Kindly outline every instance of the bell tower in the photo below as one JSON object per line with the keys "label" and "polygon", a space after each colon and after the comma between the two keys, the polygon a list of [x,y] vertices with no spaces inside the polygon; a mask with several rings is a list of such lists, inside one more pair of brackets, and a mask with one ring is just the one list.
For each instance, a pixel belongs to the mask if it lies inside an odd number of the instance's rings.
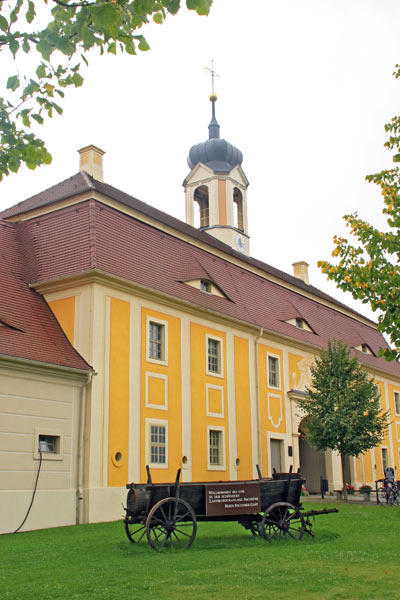
{"label": "bell tower", "polygon": [[212,114],[209,126],[209,137],[207,141],[195,145],[189,150],[188,163],[191,170],[183,183],[185,191],[186,215],[186,223],[205,231],[243,254],[249,255],[249,242],[247,212],[247,193],[248,181],[241,167],[243,156],[241,151],[224,139],[220,139],[220,126],[216,118],[215,105],[217,98],[216,94],[212,93],[210,99],[212,106]]}

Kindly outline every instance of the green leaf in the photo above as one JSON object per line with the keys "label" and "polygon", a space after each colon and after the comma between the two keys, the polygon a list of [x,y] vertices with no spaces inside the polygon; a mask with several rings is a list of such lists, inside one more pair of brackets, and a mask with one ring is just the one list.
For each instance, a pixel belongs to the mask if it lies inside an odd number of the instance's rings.
{"label": "green leaf", "polygon": [[19,77],[16,75],[15,75],[8,78],[6,88],[15,91],[20,85]]}
{"label": "green leaf", "polygon": [[41,39],[36,46],[37,51],[42,55],[45,60],[50,60],[50,57],[53,50],[54,49],[52,45],[45,39]]}
{"label": "green leaf", "polygon": [[15,59],[15,56],[20,46],[19,42],[15,39],[12,39],[9,43],[9,48]]}
{"label": "green leaf", "polygon": [[80,87],[83,83],[84,79],[83,78],[79,73],[75,72],[72,76],[72,80],[75,86],[76,87]]}
{"label": "green leaf", "polygon": [[29,0],[28,5],[28,9],[26,13],[26,19],[28,23],[31,23],[36,15],[34,3],[30,0]]}
{"label": "green leaf", "polygon": [[167,9],[170,14],[175,14],[179,11],[180,5],[180,0],[171,0],[168,2]]}
{"label": "green leaf", "polygon": [[40,64],[36,70],[36,74],[40,79],[46,77],[46,70],[44,65],[42,64]]}
{"label": "green leaf", "polygon": [[63,109],[58,105],[54,102],[52,104],[57,113],[61,115],[63,113]]}
{"label": "green leaf", "polygon": [[7,33],[9,25],[7,19],[2,15],[0,15],[0,30],[1,30]]}
{"label": "green leaf", "polygon": [[107,52],[116,55],[117,53],[116,43],[114,42],[113,42],[108,45]]}
{"label": "green leaf", "polygon": [[204,15],[204,16],[208,15],[211,7],[212,3],[213,0],[187,0],[186,3],[187,4],[187,8],[191,10],[195,10],[199,15]]}
{"label": "green leaf", "polygon": [[154,14],[152,18],[153,18],[153,21],[157,24],[162,24],[164,19],[162,13],[158,12]]}
{"label": "green leaf", "polygon": [[92,11],[93,15],[98,24],[102,26],[104,29],[109,30],[112,26],[116,24],[118,20],[118,16],[117,7],[107,4],[100,7],[101,8],[95,7]]}
{"label": "green leaf", "polygon": [[139,35],[141,36],[133,36],[134,38],[139,40],[138,48],[142,51],[146,51],[150,49],[150,47],[146,40],[143,36]]}
{"label": "green leaf", "polygon": [[43,124],[44,120],[41,116],[41,115],[35,113],[30,116],[40,124]]}

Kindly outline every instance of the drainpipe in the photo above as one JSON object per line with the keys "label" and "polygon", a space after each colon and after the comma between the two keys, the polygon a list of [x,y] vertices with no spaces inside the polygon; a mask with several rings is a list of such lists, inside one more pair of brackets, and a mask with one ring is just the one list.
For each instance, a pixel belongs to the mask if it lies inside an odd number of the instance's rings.
{"label": "drainpipe", "polygon": [[77,489],[76,524],[83,524],[83,492],[84,460],[84,441],[85,427],[86,405],[86,394],[87,388],[91,382],[93,373],[89,372],[86,381],[82,387],[81,398],[80,425],[79,430],[78,453],[78,466],[77,481],[78,485]]}
{"label": "drainpipe", "polygon": [[261,426],[261,410],[260,405],[259,382],[259,373],[258,354],[257,350],[259,341],[263,336],[264,328],[260,328],[259,335],[256,337],[254,346],[255,360],[256,386],[256,395],[257,417],[257,429],[258,451],[258,463],[262,471],[262,449]]}

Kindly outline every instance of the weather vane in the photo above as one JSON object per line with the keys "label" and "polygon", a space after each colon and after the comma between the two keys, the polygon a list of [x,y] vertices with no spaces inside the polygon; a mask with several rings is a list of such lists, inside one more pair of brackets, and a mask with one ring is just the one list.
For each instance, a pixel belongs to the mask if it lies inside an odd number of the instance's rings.
{"label": "weather vane", "polygon": [[219,77],[221,76],[214,71],[214,67],[213,65],[214,61],[212,59],[211,64],[211,69],[207,67],[204,67],[205,72],[207,72],[210,76],[211,74],[212,84],[212,92],[213,96],[215,94],[214,87],[214,79],[215,77]]}

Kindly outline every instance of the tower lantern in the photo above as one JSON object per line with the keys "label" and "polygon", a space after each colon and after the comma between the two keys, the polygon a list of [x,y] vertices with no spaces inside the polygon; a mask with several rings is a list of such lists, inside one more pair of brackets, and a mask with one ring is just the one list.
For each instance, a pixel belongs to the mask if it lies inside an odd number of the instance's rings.
{"label": "tower lantern", "polygon": [[224,139],[220,138],[220,126],[216,118],[215,104],[218,98],[214,92],[209,96],[212,104],[212,113],[209,125],[209,139],[191,147],[188,158],[188,164],[191,170],[183,184],[185,190],[186,204],[186,222],[210,234],[229,245],[236,250],[249,256],[249,242],[247,212],[247,193],[248,181],[241,167],[243,156],[240,150]]}

